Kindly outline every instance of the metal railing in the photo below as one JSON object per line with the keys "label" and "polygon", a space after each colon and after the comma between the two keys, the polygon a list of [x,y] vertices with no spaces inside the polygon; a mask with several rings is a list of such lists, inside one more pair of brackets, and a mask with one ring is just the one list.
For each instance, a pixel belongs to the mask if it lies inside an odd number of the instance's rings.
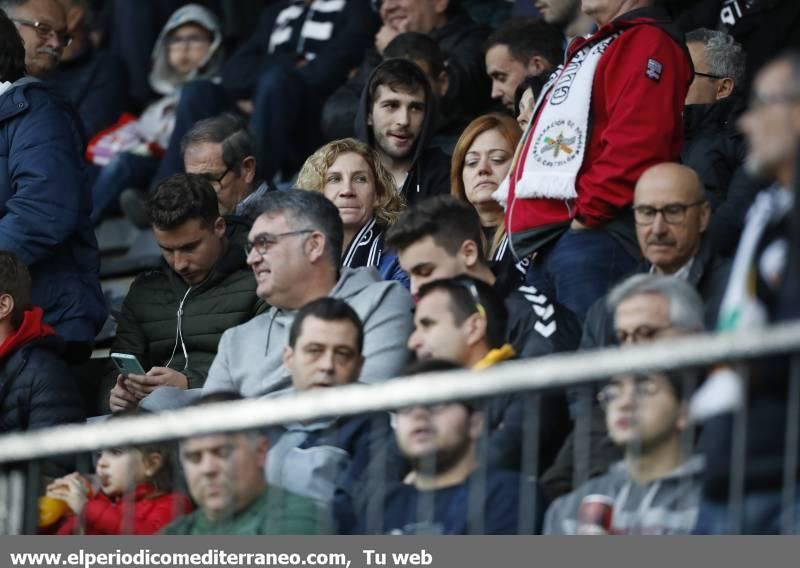
{"label": "metal railing", "polygon": [[[0,464],[18,464],[62,454],[78,454],[108,447],[117,447],[181,439],[193,435],[233,432],[336,416],[356,415],[372,411],[391,410],[407,406],[487,397],[504,393],[532,392],[590,385],[616,375],[671,371],[707,366],[721,362],[739,362],[765,356],[800,353],[800,321],[749,333],[708,335],[666,340],[639,346],[555,355],[529,360],[512,361],[480,372],[458,371],[394,379],[377,385],[353,385],[304,393],[281,399],[258,399],[215,404],[132,418],[120,418],[110,422],[65,426],[44,430],[11,434],[0,437]],[[538,423],[526,424],[526,434],[533,435],[533,441],[524,447],[524,471],[535,476]],[[788,475],[797,468],[797,454],[792,452],[786,464]],[[19,487],[19,478],[0,483],[0,497],[13,485]],[[794,500],[796,491],[793,485],[785,491],[786,498]],[[789,415],[797,422],[800,409],[791,408]],[[796,433],[787,444],[797,440]],[[576,431],[584,427],[576,423]]]}

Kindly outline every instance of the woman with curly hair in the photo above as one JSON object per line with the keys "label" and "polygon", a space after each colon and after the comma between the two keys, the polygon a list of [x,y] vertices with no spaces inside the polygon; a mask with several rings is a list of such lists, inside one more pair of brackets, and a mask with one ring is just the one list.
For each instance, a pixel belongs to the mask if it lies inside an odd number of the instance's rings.
{"label": "woman with curly hair", "polygon": [[381,163],[375,151],[356,139],[348,138],[327,143],[308,158],[299,173],[295,187],[322,192],[338,208],[344,228],[342,268],[375,267],[383,278],[397,280],[409,287],[408,276],[401,269],[396,255],[384,250],[384,233],[405,209],[405,203],[395,189],[393,177]]}
{"label": "woman with curly hair", "polygon": [[[513,118],[503,115],[488,114],[477,117],[465,129],[455,146],[451,163],[451,195],[472,205],[479,215],[484,235],[484,252],[489,260],[497,263],[495,271],[502,277],[524,277],[526,262],[517,263],[513,256],[503,224],[504,212],[501,206],[492,196],[507,175],[511,167],[516,147],[521,137],[521,130]],[[516,264],[519,274],[513,273]]]}

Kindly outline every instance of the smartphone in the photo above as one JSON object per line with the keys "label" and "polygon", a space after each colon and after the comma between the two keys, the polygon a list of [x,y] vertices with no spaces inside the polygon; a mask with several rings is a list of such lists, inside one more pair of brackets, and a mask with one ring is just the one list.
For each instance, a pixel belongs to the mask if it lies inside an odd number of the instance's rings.
{"label": "smartphone", "polygon": [[134,374],[137,375],[144,375],[147,373],[135,355],[123,353],[111,353],[110,356],[112,360],[122,375]]}

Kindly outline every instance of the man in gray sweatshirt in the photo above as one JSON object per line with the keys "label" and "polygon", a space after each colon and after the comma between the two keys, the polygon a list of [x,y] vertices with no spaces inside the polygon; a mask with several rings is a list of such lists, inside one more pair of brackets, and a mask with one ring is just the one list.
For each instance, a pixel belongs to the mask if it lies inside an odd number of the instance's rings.
{"label": "man in gray sweatshirt", "polygon": [[[398,375],[408,362],[409,354],[406,343],[412,329],[412,300],[407,290],[397,281],[382,281],[373,268],[339,269],[343,238],[343,227],[338,209],[321,193],[295,189],[266,194],[256,208],[260,212],[248,236],[247,261],[256,276],[256,294],[271,307],[267,312],[228,330],[222,335],[217,352],[202,390],[203,395],[221,391],[234,391],[246,398],[261,397],[291,388],[291,375],[283,363],[283,353],[296,312],[307,303],[326,296],[344,300],[356,311],[364,326],[363,365],[359,381],[370,383],[380,382]],[[159,389],[149,396],[144,406],[152,411],[184,406],[200,396],[200,392]]]}
{"label": "man in gray sweatshirt", "polygon": [[[598,397],[605,412],[606,424],[611,441],[625,450],[624,459],[610,467],[607,473],[590,480],[571,493],[556,500],[545,515],[545,534],[686,534],[691,532],[696,522],[700,502],[703,461],[700,456],[690,457],[685,454],[688,419],[683,378],[654,373],[643,376],[614,377],[601,391]],[[702,329],[702,302],[694,289],[683,280],[655,275],[635,275],[611,291],[608,302],[614,314],[615,330],[621,345],[683,335]]]}

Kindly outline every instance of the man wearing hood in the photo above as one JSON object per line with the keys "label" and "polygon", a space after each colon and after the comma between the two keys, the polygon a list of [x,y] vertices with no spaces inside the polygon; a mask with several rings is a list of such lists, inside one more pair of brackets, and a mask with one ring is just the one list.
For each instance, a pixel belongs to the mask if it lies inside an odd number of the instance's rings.
{"label": "man wearing hood", "polygon": [[91,344],[106,318],[106,308],[98,280],[99,262],[96,240],[89,224],[90,198],[82,183],[80,149],[83,144],[77,115],[69,104],[53,94],[40,82],[25,75],[25,47],[13,21],[0,10],[0,52],[3,56],[0,66],[0,157],[0,238],[0,249],[14,253],[29,269],[32,279],[32,303],[44,309],[44,319],[66,342],[66,356],[76,361],[89,357]]}
{"label": "man wearing hood", "polygon": [[356,122],[357,136],[377,151],[383,164],[393,175],[397,189],[409,206],[430,196],[449,192],[449,178],[450,160],[440,149],[429,146],[436,120],[436,100],[432,92],[431,85],[425,74],[414,62],[398,59],[384,61],[376,68],[362,94],[361,105]]}
{"label": "man wearing hood", "polygon": [[[219,23],[213,13],[199,4],[190,4],[179,9],[170,18],[159,36],[153,49],[153,65],[150,75],[151,88],[162,97],[150,104],[138,118],[97,141],[89,148],[93,162],[102,167],[92,188],[93,204],[92,221],[99,222],[106,211],[113,207],[123,190],[149,187],[152,180],[161,181],[173,173],[161,159],[175,134],[176,111],[185,83],[196,78],[215,78],[222,62],[222,35]],[[141,225],[148,224],[141,214],[137,215],[135,209],[129,215],[133,221]],[[122,200],[126,202],[137,201],[129,191]],[[140,192],[138,204],[143,205],[144,194]]]}
{"label": "man wearing hood", "polygon": [[120,375],[113,373],[117,383],[110,392],[109,406],[113,412],[134,406],[157,387],[170,386],[182,389],[203,387],[222,332],[252,318],[265,307],[254,294],[255,284],[252,272],[246,268],[244,250],[227,239],[225,219],[220,216],[216,195],[210,183],[200,175],[178,174],[161,183],[148,203],[155,238],[161,249],[166,264],[162,268],[142,274],[132,284],[119,315],[116,339],[111,351],[135,355],[147,371],[145,375]]}
{"label": "man wearing hood", "polygon": [[[660,374],[650,374],[642,377],[615,377],[600,392],[598,398],[605,411],[605,421],[610,439],[624,450],[624,459],[610,467],[608,473],[590,480],[571,493],[556,500],[548,511],[545,520],[545,534],[688,534],[695,528],[701,497],[703,465],[702,457],[688,457],[684,453],[688,425],[688,406],[684,400],[684,379]],[[679,279],[661,276],[637,275],[620,284],[610,293],[608,303],[614,314],[615,333],[622,345],[631,344],[696,333],[702,330],[702,300],[689,284]],[[591,518],[592,509],[598,506],[598,496],[608,508],[610,520],[607,524]]]}

